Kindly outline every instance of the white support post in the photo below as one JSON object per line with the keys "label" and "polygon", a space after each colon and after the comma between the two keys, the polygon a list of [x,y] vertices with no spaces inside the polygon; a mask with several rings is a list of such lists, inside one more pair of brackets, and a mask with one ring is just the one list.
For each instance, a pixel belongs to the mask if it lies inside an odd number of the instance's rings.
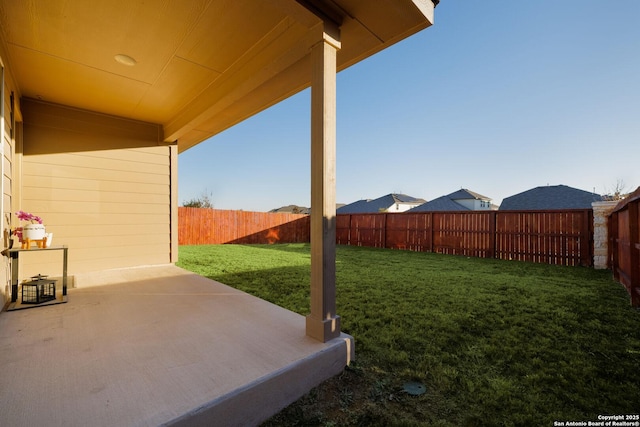
{"label": "white support post", "polygon": [[336,251],[336,205],[335,200],[336,130],[336,54],[340,46],[338,30],[324,24],[321,41],[312,47],[311,132],[311,313],[306,319],[306,334],[322,342],[326,342],[341,335],[340,318],[336,313],[336,273],[335,269]]}

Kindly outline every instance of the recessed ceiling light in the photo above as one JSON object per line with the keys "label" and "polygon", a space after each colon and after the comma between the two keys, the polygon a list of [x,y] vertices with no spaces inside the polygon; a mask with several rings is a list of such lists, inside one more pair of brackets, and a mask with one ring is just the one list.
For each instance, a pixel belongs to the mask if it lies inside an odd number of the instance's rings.
{"label": "recessed ceiling light", "polygon": [[137,61],[133,58],[127,55],[123,54],[118,54],[114,57],[117,62],[118,62],[124,65],[129,66],[133,66],[137,64]]}

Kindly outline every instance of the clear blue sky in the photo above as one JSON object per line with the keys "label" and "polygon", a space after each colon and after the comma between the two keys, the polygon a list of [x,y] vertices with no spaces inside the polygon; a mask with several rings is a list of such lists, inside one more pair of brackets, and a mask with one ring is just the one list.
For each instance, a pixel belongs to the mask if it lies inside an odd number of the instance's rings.
{"label": "clear blue sky", "polygon": [[[442,0],[436,9],[435,25],[338,74],[337,183],[337,202],[347,203],[397,192],[430,200],[464,187],[489,197],[497,204],[504,198],[538,186],[562,184],[602,194],[613,190],[620,179],[630,192],[640,184],[640,0],[549,0],[527,1],[499,0]],[[216,209],[265,211],[291,204],[310,206],[310,91],[306,90],[179,155],[179,203],[208,193]]]}

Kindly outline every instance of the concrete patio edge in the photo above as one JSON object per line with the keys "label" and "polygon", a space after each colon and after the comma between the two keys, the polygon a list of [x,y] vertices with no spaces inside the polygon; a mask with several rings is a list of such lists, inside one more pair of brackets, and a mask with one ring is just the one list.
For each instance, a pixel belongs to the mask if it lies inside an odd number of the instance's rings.
{"label": "concrete patio edge", "polygon": [[213,425],[236,426],[255,426],[273,416],[323,382],[339,374],[354,359],[354,338],[344,333],[339,337],[326,343],[326,349],[291,364],[254,381],[164,424],[164,426],[179,427],[208,427]]}

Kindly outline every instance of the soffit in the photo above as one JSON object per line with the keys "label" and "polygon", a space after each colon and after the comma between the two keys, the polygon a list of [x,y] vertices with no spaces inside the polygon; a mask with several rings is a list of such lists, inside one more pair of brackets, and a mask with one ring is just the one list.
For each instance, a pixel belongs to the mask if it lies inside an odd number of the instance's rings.
{"label": "soffit", "polygon": [[[129,0],[49,0],[45,2],[0,0],[0,16],[1,36],[8,52],[8,62],[22,96],[163,125],[166,141],[178,139],[180,152],[309,86],[310,78],[309,48],[318,40],[322,25],[321,20],[295,0],[162,0],[141,2]],[[316,4],[329,7],[342,16],[341,36],[342,48],[338,53],[338,68],[343,69],[430,25],[433,8],[431,0],[313,0]],[[132,68],[114,61],[116,54],[127,54],[138,61]]]}

